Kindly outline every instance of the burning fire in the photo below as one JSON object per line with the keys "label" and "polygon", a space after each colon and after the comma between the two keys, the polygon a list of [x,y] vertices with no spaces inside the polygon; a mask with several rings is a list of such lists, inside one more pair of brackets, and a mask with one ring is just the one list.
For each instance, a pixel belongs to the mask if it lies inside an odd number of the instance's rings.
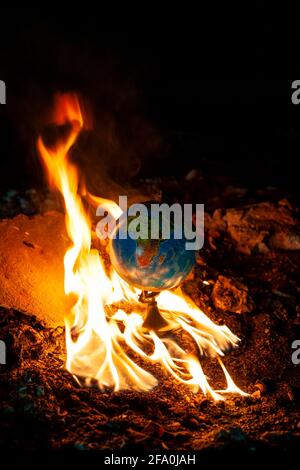
{"label": "burning fire", "polygon": [[[158,306],[169,326],[169,335],[144,328],[142,307],[138,300],[138,290],[125,283],[112,268],[108,272],[98,250],[92,248],[91,223],[83,202],[85,196],[93,204],[102,204],[117,220],[121,214],[121,209],[112,201],[96,197],[79,188],[79,177],[77,169],[67,155],[86,123],[78,97],[74,94],[56,96],[53,120],[54,124],[59,125],[70,124],[70,131],[68,137],[54,148],[46,145],[41,137],[38,140],[38,149],[47,173],[50,184],[60,192],[64,200],[67,232],[71,243],[64,257],[65,279],[64,287],[68,306],[66,325],[67,370],[87,386],[97,384],[100,389],[112,388],[116,391],[122,389],[130,389],[146,391],[157,385],[157,379],[141,366],[145,363],[159,363],[178,381],[211,396],[215,400],[221,400],[226,393],[246,394],[235,385],[221,360],[225,350],[231,346],[236,346],[239,340],[226,326],[216,325],[178,289],[174,291],[162,291],[157,298]],[[202,368],[198,357],[205,354],[217,358],[226,378],[227,386],[226,390],[215,390],[210,386]],[[172,330],[184,331],[191,337],[198,350],[197,354],[186,352],[170,332]]]}

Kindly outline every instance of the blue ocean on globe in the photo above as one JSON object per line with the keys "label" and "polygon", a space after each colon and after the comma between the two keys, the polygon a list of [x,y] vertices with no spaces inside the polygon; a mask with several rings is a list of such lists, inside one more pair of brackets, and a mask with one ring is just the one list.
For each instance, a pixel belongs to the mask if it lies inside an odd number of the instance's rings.
{"label": "blue ocean on globe", "polygon": [[111,240],[110,251],[110,256],[112,264],[117,272],[127,283],[143,290],[158,291],[165,289],[170,289],[179,286],[192,269],[195,263],[195,251],[186,249],[186,238],[175,239],[172,229],[170,239],[150,239],[152,238],[134,240],[128,236],[125,240],[118,237],[119,228],[116,233],[116,238]]}

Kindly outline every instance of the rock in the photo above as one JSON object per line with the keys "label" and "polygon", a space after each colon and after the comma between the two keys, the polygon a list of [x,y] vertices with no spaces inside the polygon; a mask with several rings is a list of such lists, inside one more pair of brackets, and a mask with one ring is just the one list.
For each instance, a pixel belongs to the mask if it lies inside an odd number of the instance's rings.
{"label": "rock", "polygon": [[272,248],[286,250],[299,250],[300,248],[300,234],[299,229],[297,230],[290,229],[288,230],[283,230],[274,234],[270,239],[269,244]]}
{"label": "rock", "polygon": [[220,275],[213,288],[212,293],[212,299],[215,307],[224,311],[241,314],[248,313],[252,311],[254,307],[254,303],[248,293],[248,287],[236,280],[230,279],[224,276]]}
{"label": "rock", "polygon": [[1,241],[0,248],[0,305],[34,315],[50,327],[62,325],[65,312],[64,279],[64,269],[63,264],[64,254],[69,243],[64,224],[64,215],[54,211],[30,217],[21,214],[13,219],[5,219],[0,221],[0,237]]}
{"label": "rock", "polygon": [[237,250],[245,254],[251,255],[250,254],[256,251],[262,253],[270,251],[264,241],[268,235],[268,231],[264,224],[257,225],[253,220],[253,209],[251,209],[247,212],[237,209],[228,209],[223,219],[227,225],[227,232],[235,243]]}
{"label": "rock", "polygon": [[267,391],[267,387],[265,383],[261,382],[257,382],[254,387],[255,388],[262,394],[265,394]]}
{"label": "rock", "polygon": [[254,391],[251,395],[251,397],[255,399],[259,399],[261,398],[261,394],[260,390],[258,390]]}
{"label": "rock", "polygon": [[228,429],[223,429],[217,433],[216,438],[216,440],[231,442],[229,441],[239,443],[244,442],[247,440],[247,436],[240,427],[233,427]]}
{"label": "rock", "polygon": [[208,240],[214,233],[227,232],[239,252],[249,255],[258,253],[263,254],[267,253],[271,250],[281,249],[286,250],[296,250],[300,249],[300,226],[296,216],[296,211],[288,201],[283,200],[275,204],[267,202],[236,209],[216,210],[211,217],[208,214],[205,219],[205,228],[208,233]]}
{"label": "rock", "polygon": [[254,386],[255,390],[251,395],[251,397],[256,399],[260,399],[262,395],[266,394],[267,390],[267,386],[265,383],[261,382],[257,382]]}

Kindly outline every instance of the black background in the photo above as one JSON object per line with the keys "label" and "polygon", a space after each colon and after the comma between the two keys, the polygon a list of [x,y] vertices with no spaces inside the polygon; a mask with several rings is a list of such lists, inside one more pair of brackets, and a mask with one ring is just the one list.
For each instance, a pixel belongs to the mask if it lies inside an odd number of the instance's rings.
{"label": "black background", "polygon": [[[246,32],[246,42],[241,46],[241,36],[236,32],[228,44],[229,25],[216,36],[215,30],[205,29],[205,16],[190,14],[174,22],[171,18],[158,24],[156,11],[152,22],[146,9],[140,18],[129,23],[119,11],[118,20],[100,11],[73,11],[13,9],[2,11],[0,38],[0,79],[5,80],[7,88],[7,104],[0,106],[0,189],[38,187],[43,183],[35,148],[35,142],[51,105],[51,98],[56,91],[78,90],[90,104],[94,117],[94,130],[85,148],[93,147],[93,152],[87,150],[85,158],[91,162],[92,172],[97,171],[93,165],[103,166],[120,182],[146,176],[174,175],[179,178],[193,168],[199,168],[203,174],[212,176],[229,175],[239,184],[247,184],[255,187],[277,185],[298,192],[298,164],[300,149],[300,108],[291,103],[291,84],[298,76],[280,79],[286,70],[282,66],[279,72],[271,72],[271,61],[281,55],[284,48],[280,38],[283,34],[277,23],[273,23],[268,8],[258,7]],[[289,23],[291,31],[296,24],[295,15],[290,14]],[[242,14],[238,23],[241,31],[245,28]],[[216,39],[216,45],[212,46],[212,38]],[[249,67],[244,69],[245,61]]]}

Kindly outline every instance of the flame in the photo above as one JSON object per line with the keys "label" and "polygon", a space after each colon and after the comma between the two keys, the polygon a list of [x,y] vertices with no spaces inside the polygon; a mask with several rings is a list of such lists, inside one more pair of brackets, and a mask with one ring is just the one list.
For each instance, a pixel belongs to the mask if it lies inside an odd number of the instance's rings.
{"label": "flame", "polygon": [[[139,291],[125,283],[112,268],[108,273],[98,250],[92,249],[91,224],[83,203],[84,195],[92,205],[101,205],[117,219],[121,214],[121,210],[117,204],[112,201],[96,197],[84,190],[80,192],[78,170],[69,158],[69,152],[86,124],[77,94],[66,94],[56,97],[52,122],[57,125],[70,124],[69,136],[54,147],[46,146],[42,138],[38,138],[38,149],[43,163],[46,169],[50,185],[59,190],[64,200],[67,232],[71,243],[64,257],[65,279],[64,287],[69,311],[65,320],[66,328],[67,369],[82,383],[88,385],[97,384],[100,389],[113,388],[115,391],[128,388],[146,392],[157,385],[157,379],[144,368],[147,363],[160,363],[176,380],[210,396],[215,400],[222,400],[224,392],[247,395],[234,384],[221,359],[226,349],[237,345],[239,339],[225,326],[216,325],[189,299],[178,288],[176,292],[164,291],[160,293],[157,300],[159,308],[168,324],[170,330],[184,330],[192,339],[198,349],[197,353],[188,352],[178,344],[173,335],[160,334],[152,330],[148,331],[143,326],[143,308],[138,300]],[[209,384],[199,359],[202,354],[217,358],[224,373],[227,384],[226,390],[214,390]]]}

